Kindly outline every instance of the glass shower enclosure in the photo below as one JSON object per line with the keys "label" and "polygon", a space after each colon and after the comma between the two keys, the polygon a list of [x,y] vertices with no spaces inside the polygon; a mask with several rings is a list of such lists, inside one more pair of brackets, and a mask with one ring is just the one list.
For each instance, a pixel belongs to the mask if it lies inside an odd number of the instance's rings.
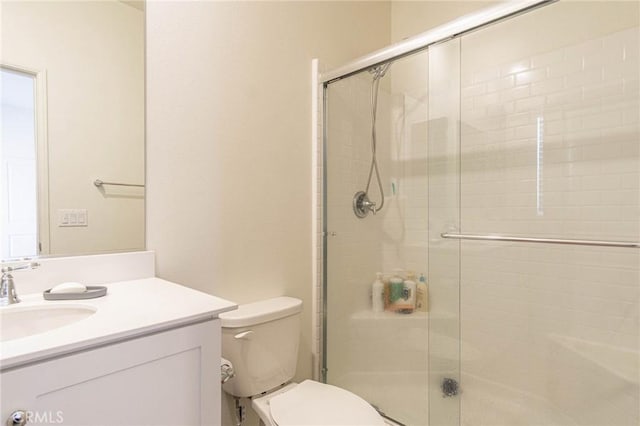
{"label": "glass shower enclosure", "polygon": [[[377,83],[369,67],[324,82],[323,313],[323,379],[358,394],[396,423],[410,425],[632,425],[640,424],[640,84],[640,13],[637,2],[558,2],[543,5],[384,61],[391,64]],[[384,308],[375,308],[371,298],[380,297],[373,285],[378,272],[382,273]],[[353,197],[363,190],[374,207],[358,204]],[[380,191],[375,181],[374,159],[382,182]]]}

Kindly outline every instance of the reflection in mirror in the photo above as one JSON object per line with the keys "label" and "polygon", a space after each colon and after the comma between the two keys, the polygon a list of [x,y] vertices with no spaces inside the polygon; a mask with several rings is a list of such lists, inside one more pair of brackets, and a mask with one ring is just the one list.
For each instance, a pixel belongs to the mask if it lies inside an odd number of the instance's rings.
{"label": "reflection in mirror", "polygon": [[38,254],[37,239],[37,207],[35,122],[35,76],[3,67],[0,75],[1,99],[0,122],[2,126],[2,144],[0,151],[3,174],[1,182],[2,205],[7,207],[2,217],[1,240],[3,258],[31,257]]}
{"label": "reflection in mirror", "polygon": [[[71,2],[61,1],[34,2],[26,1],[2,2],[0,60],[2,68],[1,91],[2,95],[1,116],[2,129],[0,199],[1,225],[0,260],[39,255],[70,255],[144,249],[144,2],[108,0]],[[111,185],[94,186],[95,179],[107,182],[134,184],[130,186]]]}

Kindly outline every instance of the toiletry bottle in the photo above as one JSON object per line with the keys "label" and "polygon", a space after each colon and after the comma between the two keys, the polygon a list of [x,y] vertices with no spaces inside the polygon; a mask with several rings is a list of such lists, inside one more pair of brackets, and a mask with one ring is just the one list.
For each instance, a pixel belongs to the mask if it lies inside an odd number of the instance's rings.
{"label": "toiletry bottle", "polygon": [[384,286],[383,299],[384,309],[385,311],[390,310],[389,304],[390,302],[390,278],[387,276],[383,275],[383,282]]}
{"label": "toiletry bottle", "polygon": [[398,312],[402,310],[404,305],[404,298],[403,300],[404,292],[404,282],[403,278],[399,276],[397,272],[390,278],[389,283],[389,297],[388,310],[395,312]]}
{"label": "toiletry bottle", "polygon": [[428,312],[428,288],[424,274],[421,274],[419,280],[417,284],[416,293],[416,311],[421,312]]}
{"label": "toiletry bottle", "polygon": [[402,310],[402,313],[408,314],[413,312],[415,310],[416,302],[416,294],[417,286],[415,278],[415,273],[409,271],[406,278],[403,283],[404,294],[404,306]]}
{"label": "toiletry bottle", "polygon": [[382,280],[382,273],[378,272],[376,275],[376,279],[372,285],[372,308],[373,312],[380,313],[378,312],[383,312],[384,308],[384,284]]}

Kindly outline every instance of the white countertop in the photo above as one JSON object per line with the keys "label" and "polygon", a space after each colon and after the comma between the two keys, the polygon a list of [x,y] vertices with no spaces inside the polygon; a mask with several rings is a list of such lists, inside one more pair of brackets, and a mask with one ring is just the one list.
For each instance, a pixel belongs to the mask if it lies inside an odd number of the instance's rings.
{"label": "white countertop", "polygon": [[237,305],[232,302],[157,278],[138,279],[107,284],[107,295],[101,298],[66,301],[45,301],[41,294],[20,295],[22,302],[2,309],[10,309],[49,304],[65,304],[89,306],[96,309],[96,313],[77,322],[48,331],[26,337],[0,342],[0,369],[4,370],[51,357],[66,354],[155,332],[216,318],[220,313],[236,309]]}

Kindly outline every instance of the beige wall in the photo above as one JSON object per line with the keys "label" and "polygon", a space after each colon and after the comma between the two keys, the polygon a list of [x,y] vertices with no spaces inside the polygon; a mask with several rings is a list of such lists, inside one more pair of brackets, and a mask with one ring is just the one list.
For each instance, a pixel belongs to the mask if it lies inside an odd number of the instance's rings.
{"label": "beige wall", "polygon": [[[101,192],[91,183],[97,178],[107,181],[144,183],[144,16],[142,11],[116,1],[94,2],[52,2],[2,1],[1,63],[47,73],[48,135],[49,169],[50,253],[59,255],[142,249],[144,245],[144,194],[142,190],[106,188],[106,192]],[[88,209],[88,227],[57,227],[57,209]]]}
{"label": "beige wall", "polygon": [[[389,44],[389,4],[381,2],[153,2],[147,5],[148,164],[147,247],[157,253],[157,271],[159,276],[241,303],[285,294],[301,298],[305,303],[298,378],[311,377],[311,290],[312,286],[311,247],[311,58],[318,57],[324,66],[335,66]],[[230,416],[226,411],[223,423],[230,424]]]}
{"label": "beige wall", "polygon": [[401,1],[391,0],[391,43],[398,42],[406,38],[411,37],[436,27],[447,23],[459,17],[485,8],[500,2],[498,1],[471,1],[449,0],[434,1],[430,0],[424,1]]}

